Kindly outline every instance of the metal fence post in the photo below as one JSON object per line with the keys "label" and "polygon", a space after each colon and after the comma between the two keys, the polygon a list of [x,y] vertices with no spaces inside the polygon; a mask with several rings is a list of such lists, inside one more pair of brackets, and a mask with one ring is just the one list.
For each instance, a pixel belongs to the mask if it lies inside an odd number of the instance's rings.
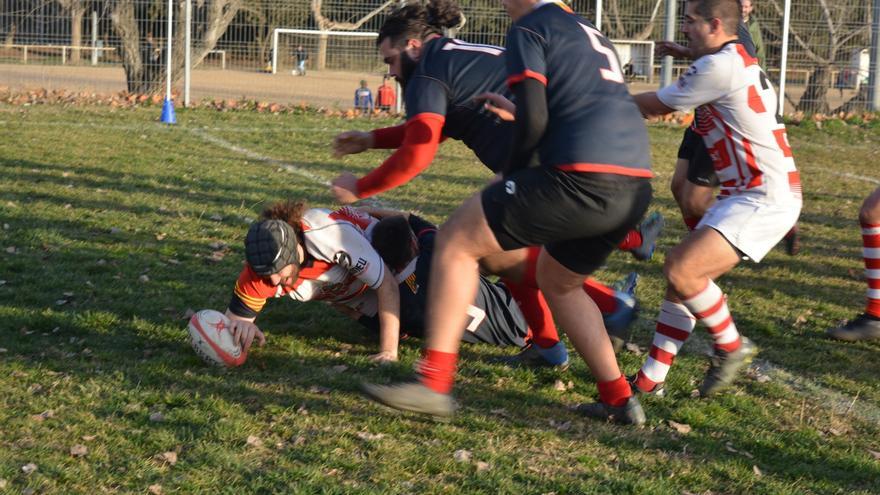
{"label": "metal fence post", "polygon": [[[666,24],[664,32],[664,40],[669,41],[674,41],[675,39],[677,0],[667,0],[666,19]],[[660,88],[665,87],[672,83],[673,61],[673,56],[664,56],[662,62],[661,69]]]}
{"label": "metal fence post", "polygon": [[596,27],[601,33],[602,29],[602,18],[603,0],[596,0]]}
{"label": "metal fence post", "polygon": [[173,0],[168,0],[168,8],[167,31],[166,35],[167,39],[166,58],[166,100],[170,101],[172,100],[171,89],[172,63],[172,45],[173,23]]}
{"label": "metal fence post", "polygon": [[97,11],[92,11],[92,21],[91,25],[92,27],[91,34],[92,50],[91,65],[97,65],[98,59],[97,41],[98,21],[98,15]]}
{"label": "metal fence post", "polygon": [[184,43],[185,57],[184,80],[184,107],[190,107],[190,102],[191,75],[192,67],[191,53],[192,9],[192,0],[185,0],[185,39]]}
{"label": "metal fence post", "polygon": [[778,115],[782,116],[784,114],[785,96],[785,90],[787,71],[788,48],[790,24],[791,0],[785,0],[784,7],[783,24],[782,45],[781,50],[780,73],[778,104]]}
{"label": "metal fence post", "polygon": [[880,0],[874,0],[873,4],[872,19],[872,29],[870,59],[870,78],[869,82],[870,86],[870,110],[875,111],[880,111]]}

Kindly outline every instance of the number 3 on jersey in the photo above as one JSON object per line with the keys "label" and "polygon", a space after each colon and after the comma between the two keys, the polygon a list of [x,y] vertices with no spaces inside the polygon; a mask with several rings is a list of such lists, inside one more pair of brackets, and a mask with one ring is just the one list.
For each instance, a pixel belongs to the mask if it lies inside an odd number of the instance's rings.
{"label": "number 3 on jersey", "polygon": [[613,82],[620,83],[624,83],[624,76],[622,71],[616,54],[614,50],[602,44],[601,39],[603,36],[599,31],[592,27],[581,24],[581,26],[584,30],[589,38],[592,46],[595,51],[603,55],[607,58],[610,69],[600,68],[600,73],[603,79]]}

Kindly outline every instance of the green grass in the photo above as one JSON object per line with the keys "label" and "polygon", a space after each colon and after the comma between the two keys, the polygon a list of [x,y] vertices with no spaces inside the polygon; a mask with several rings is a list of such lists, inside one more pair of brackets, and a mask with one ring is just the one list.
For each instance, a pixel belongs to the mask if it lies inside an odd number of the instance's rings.
{"label": "green grass", "polygon": [[[314,116],[179,110],[177,127],[157,124],[158,110],[0,106],[0,281],[0,457],[0,493],[144,493],[154,484],[167,493],[877,493],[880,489],[880,463],[869,451],[880,451],[880,344],[841,344],[824,339],[823,330],[861,310],[864,296],[857,213],[861,200],[877,185],[842,174],[876,177],[880,130],[841,125],[789,129],[804,183],[803,254],[790,258],[777,249],[761,265],[745,264],[721,281],[740,329],[760,344],[767,381],[744,377],[730,393],[708,401],[689,397],[705,370],[705,336],[690,342],[669,377],[670,398],[644,400],[650,423],[643,429],[624,428],[581,419],[566,406],[591,399],[596,388],[580,359],[566,372],[512,370],[489,360],[514,350],[471,345],[464,349],[457,395],[464,408],[450,425],[390,412],[361,398],[358,383],[407,377],[421,342],[404,342],[400,364],[381,368],[366,360],[377,344],[356,325],[321,305],[272,301],[259,320],[270,341],[239,369],[224,372],[204,365],[188,347],[184,315],[188,309],[225,308],[243,257],[242,240],[247,224],[269,202],[286,197],[307,198],[314,206],[333,206],[325,187],[308,176],[328,180],[344,169],[363,174],[386,155],[376,151],[338,161],[331,158],[328,144],[336,131],[388,123]],[[662,293],[662,255],[683,233],[668,186],[681,129],[654,126],[651,131],[657,175],[655,208],[665,214],[669,225],[653,263],[636,265],[627,254],[614,254],[598,277],[608,282],[634,269],[643,275],[639,290],[643,311],[632,341],[647,348]],[[380,198],[401,208],[418,210],[438,223],[489,177],[463,145],[444,143],[434,166],[411,184]],[[299,167],[298,173],[217,145],[217,139]],[[645,357],[628,352],[620,357],[624,371],[632,374]],[[227,243],[222,260],[209,263],[216,242]],[[678,434],[666,420],[691,425],[691,433]],[[177,452],[176,465],[156,460],[156,454]],[[471,462],[455,462],[455,451],[472,451]],[[553,386],[558,378],[575,386],[561,393]],[[69,449],[84,444],[88,454],[75,458]],[[28,475],[21,469],[30,462],[38,468]],[[257,437],[263,445],[248,445],[248,436]]]}

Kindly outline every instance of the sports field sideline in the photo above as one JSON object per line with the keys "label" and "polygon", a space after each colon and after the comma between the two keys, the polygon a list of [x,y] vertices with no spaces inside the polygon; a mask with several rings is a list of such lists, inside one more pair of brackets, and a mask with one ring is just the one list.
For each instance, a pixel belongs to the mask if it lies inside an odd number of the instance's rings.
{"label": "sports field sideline", "polygon": [[[464,408],[452,423],[440,424],[394,413],[363,400],[358,383],[407,377],[421,342],[404,342],[401,363],[380,368],[367,361],[376,344],[354,324],[319,305],[273,301],[261,319],[270,341],[239,369],[221,372],[200,362],[185,340],[187,310],[224,309],[242,261],[244,232],[264,205],[280,198],[307,198],[313,206],[333,206],[325,183],[341,171],[366,172],[386,156],[378,151],[334,161],[328,147],[334,133],[351,128],[366,129],[391,122],[312,115],[180,110],[178,126],[157,124],[157,108],[125,110],[2,105],[0,112],[4,138],[0,142],[0,321],[4,321],[0,349],[0,493],[72,493],[877,493],[880,476],[880,344],[844,344],[825,339],[823,331],[860,310],[864,294],[857,213],[861,199],[877,186],[880,132],[875,124],[849,125],[837,121],[788,127],[804,186],[803,249],[793,258],[776,249],[760,266],[746,264],[720,282],[741,330],[761,347],[758,363],[730,392],[708,401],[690,397],[705,370],[706,333],[699,329],[669,377],[667,398],[645,398],[648,426],[637,430],[584,420],[567,407],[590,399],[596,388],[580,359],[566,373],[513,369],[490,361],[511,351],[481,346],[464,346],[458,397]],[[661,296],[663,253],[685,233],[667,187],[682,129],[653,125],[651,132],[656,198],[652,206],[669,219],[656,256],[651,263],[636,263],[626,254],[615,254],[597,277],[610,282],[633,270],[642,274],[638,292],[644,312],[620,366],[629,375],[642,364]],[[437,223],[489,176],[460,143],[447,142],[432,167],[412,184],[380,197],[382,203],[419,211]]]}

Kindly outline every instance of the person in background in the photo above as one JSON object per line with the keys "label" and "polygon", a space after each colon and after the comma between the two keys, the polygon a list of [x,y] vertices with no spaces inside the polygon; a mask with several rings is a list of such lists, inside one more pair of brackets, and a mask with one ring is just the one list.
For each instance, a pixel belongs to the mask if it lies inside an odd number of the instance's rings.
{"label": "person in background", "polygon": [[758,22],[752,14],[753,10],[753,5],[751,0],[741,0],[742,14],[742,21],[746,26],[754,46],[759,66],[766,71],[766,53],[760,26]]}
{"label": "person in background", "polygon": [[298,45],[294,53],[294,57],[296,61],[296,71],[299,76],[306,76],[306,63],[309,57],[308,52],[304,49],[302,45]]}
{"label": "person in background", "polygon": [[383,84],[377,89],[377,97],[378,109],[381,111],[390,112],[396,105],[396,94],[394,89],[389,80],[389,76],[386,74],[383,78]]}
{"label": "person in background", "polygon": [[367,80],[360,80],[360,87],[355,91],[354,104],[355,109],[364,114],[371,113],[373,110],[374,104],[371,90],[367,86]]}

